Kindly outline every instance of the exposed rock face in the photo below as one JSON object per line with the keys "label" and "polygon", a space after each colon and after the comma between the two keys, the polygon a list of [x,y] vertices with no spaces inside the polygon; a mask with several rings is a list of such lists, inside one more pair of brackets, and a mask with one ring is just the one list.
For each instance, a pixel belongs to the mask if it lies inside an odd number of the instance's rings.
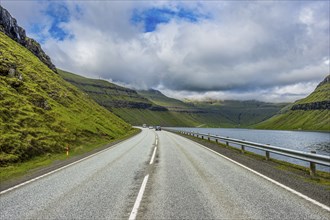
{"label": "exposed rock face", "polygon": [[51,62],[51,60],[49,56],[45,54],[40,45],[40,44],[33,39],[27,37],[25,31],[22,27],[18,26],[17,23],[16,19],[12,17],[8,11],[1,6],[0,7],[0,31],[4,32],[9,37],[28,49],[44,63],[51,69],[55,72],[57,72],[55,65]]}
{"label": "exposed rock face", "polygon": [[[302,110],[306,111],[311,110],[330,110],[330,95],[327,100],[317,102],[305,103],[300,104],[296,104],[291,107],[291,110]],[[330,83],[330,75],[329,75],[316,87],[318,88],[328,83]]]}
{"label": "exposed rock face", "polygon": [[[317,87],[319,87],[327,83],[330,83],[330,75],[329,75],[320,83],[319,84]],[[329,98],[330,98],[330,97],[329,96]]]}
{"label": "exposed rock face", "polygon": [[291,110],[306,110],[304,111],[311,110],[329,110],[330,108],[330,101],[328,100],[325,101],[317,102],[301,104],[297,104],[292,106]]}

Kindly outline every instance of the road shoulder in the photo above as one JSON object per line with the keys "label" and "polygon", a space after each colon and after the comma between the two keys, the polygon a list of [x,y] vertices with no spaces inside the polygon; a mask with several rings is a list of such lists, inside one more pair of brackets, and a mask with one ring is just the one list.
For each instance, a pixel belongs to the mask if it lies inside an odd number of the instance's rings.
{"label": "road shoulder", "polygon": [[308,173],[304,171],[297,169],[292,168],[288,168],[282,169],[283,165],[271,160],[267,161],[261,157],[258,157],[247,154],[243,154],[236,150],[230,149],[223,146],[212,141],[203,140],[198,138],[177,133],[175,133],[200,144],[231,159],[272,179],[303,194],[315,200],[328,206],[330,206],[330,187],[324,185],[318,184],[319,178],[314,178],[310,177]]}
{"label": "road shoulder", "polygon": [[107,149],[112,147],[141,133],[141,132],[140,128],[138,131],[134,133],[123,138],[102,146],[94,149],[91,151],[69,158],[65,160],[58,161],[54,161],[51,165],[35,169],[22,176],[21,176],[11,179],[4,181],[0,181],[0,192],[1,192],[15,186],[33,179],[43,175],[61,168],[75,162],[83,159],[99,152]]}

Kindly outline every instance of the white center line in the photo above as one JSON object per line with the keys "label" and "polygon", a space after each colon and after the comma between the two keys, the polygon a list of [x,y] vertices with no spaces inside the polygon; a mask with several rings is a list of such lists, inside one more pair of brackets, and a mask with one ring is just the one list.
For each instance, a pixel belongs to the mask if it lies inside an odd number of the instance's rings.
{"label": "white center line", "polygon": [[155,147],[153,153],[152,157],[150,161],[150,164],[153,164],[156,152],[157,148],[158,147]]}
{"label": "white center line", "polygon": [[142,199],[146,186],[149,176],[150,175],[147,175],[145,176],[143,181],[139,192],[133,208],[131,213],[129,217],[129,220],[135,220],[138,212],[138,209],[142,200]]}

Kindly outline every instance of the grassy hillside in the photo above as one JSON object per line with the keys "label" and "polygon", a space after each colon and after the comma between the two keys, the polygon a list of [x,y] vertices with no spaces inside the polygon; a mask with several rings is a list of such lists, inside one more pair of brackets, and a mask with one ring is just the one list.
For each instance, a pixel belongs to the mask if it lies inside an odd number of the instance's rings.
{"label": "grassy hillside", "polygon": [[144,97],[156,104],[167,108],[168,109],[174,111],[182,111],[195,112],[199,110],[191,103],[186,103],[182,101],[172,98],[166,96],[160,92],[156,90],[151,89],[149,90],[142,90],[138,91],[139,94]]}
{"label": "grassy hillside", "polygon": [[9,38],[0,31],[0,166],[28,160],[36,156],[64,152],[63,148],[70,145],[72,152],[79,148],[83,148],[87,144],[107,142],[124,136],[133,131],[131,126],[93,101],[89,96],[83,93],[71,84],[66,82],[57,74],[52,71],[28,50]]}
{"label": "grassy hillside", "polygon": [[195,106],[203,111],[206,111],[214,114],[217,113],[221,115],[225,118],[229,120],[231,124],[232,124],[236,127],[247,127],[268,119],[274,115],[282,108],[288,104],[281,103],[267,103],[253,100],[247,101],[228,100],[222,101],[218,101],[214,101],[200,102],[194,102]]}
{"label": "grassy hillside", "polygon": [[267,120],[257,125],[256,128],[269,129],[302,130],[323,130],[330,131],[330,79],[329,81],[330,76],[328,75],[325,80],[321,83],[319,85],[310,95],[303,99],[297,101],[293,104],[288,106],[284,109],[278,114]]}
{"label": "grassy hillside", "polygon": [[135,108],[151,108],[156,106],[152,102],[136,93],[136,91],[126,88],[117,85],[104,80],[92,79],[87,78],[65,71],[58,69],[59,75],[65,79],[65,80],[78,87],[87,94],[94,100],[103,106],[110,108],[126,107]]}
{"label": "grassy hillside", "polygon": [[198,124],[210,127],[219,127],[217,126],[226,127],[246,127],[260,122],[270,118],[286,105],[282,103],[277,104],[271,103],[266,103],[252,100],[250,101],[242,101],[228,100],[222,101],[216,100],[200,101],[202,102],[192,101],[188,101],[184,102],[179,100],[167,97],[160,92],[155,90],[145,90],[143,91],[138,91],[139,94],[157,104],[168,108],[171,112],[182,113],[185,115],[189,114],[194,120],[199,122]]}
{"label": "grassy hillside", "polygon": [[146,124],[168,126],[191,126],[214,127],[246,127],[260,122],[271,117],[279,111],[285,104],[275,104],[252,101],[239,101],[185,102],[168,97],[156,90],[136,91],[113,84],[104,80],[90,79],[67,72],[58,70],[59,74],[66,80],[79,88],[86,93],[98,103],[114,113],[124,120],[134,125]]}
{"label": "grassy hillside", "polygon": [[172,126],[192,126],[199,125],[199,122],[188,116],[179,117],[171,112],[166,108],[158,105],[149,100],[133,90],[116,85],[107,81],[87,78],[68,72],[61,70],[57,70],[62,78],[76,86],[98,103],[114,113],[125,121],[135,125],[141,125],[145,123],[153,125]]}

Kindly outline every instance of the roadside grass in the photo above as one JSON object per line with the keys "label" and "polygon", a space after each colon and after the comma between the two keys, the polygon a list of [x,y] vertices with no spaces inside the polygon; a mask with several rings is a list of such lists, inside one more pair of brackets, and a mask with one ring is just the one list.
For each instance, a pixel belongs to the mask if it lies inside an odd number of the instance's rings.
{"label": "roadside grass", "polygon": [[10,164],[7,166],[0,167],[0,182],[5,182],[5,181],[17,179],[25,175],[31,174],[37,171],[50,166],[55,165],[68,159],[83,155],[99,149],[106,145],[123,140],[127,139],[139,133],[141,131],[137,129],[132,129],[134,130],[129,131],[126,135],[120,138],[115,140],[111,139],[99,139],[95,141],[90,141],[86,140],[83,144],[81,143],[76,145],[70,146],[69,156],[67,158],[66,153],[65,146],[63,146],[63,153],[50,153],[40,156],[34,157],[33,159],[23,162]]}
{"label": "roadside grass", "polygon": [[[275,164],[274,168],[281,170],[289,171],[295,174],[296,174],[304,181],[317,184],[324,186],[330,191],[330,172],[321,171],[317,170],[315,176],[310,176],[309,173],[309,168],[302,166],[283,161],[272,158],[267,162],[271,162]],[[210,144],[210,143],[217,147],[226,148],[231,150],[242,156],[246,156],[260,161],[266,161],[265,156],[264,156],[248,151],[245,150],[244,155],[242,152],[241,154],[241,149],[232,146],[228,146],[222,143],[217,143],[214,141],[208,141],[208,140],[181,134],[177,133],[178,134],[182,136],[184,136],[197,142],[203,144]]]}
{"label": "roadside grass", "polygon": [[72,149],[82,143],[97,143],[102,139],[110,141],[115,140],[124,136],[132,130],[132,126],[116,116],[103,107],[99,105],[87,95],[71,84],[65,81],[57,74],[52,71],[27,49],[0,32],[0,167],[6,167],[11,166],[16,163],[22,163],[47,155],[60,154],[63,150],[63,146],[68,144],[72,146]]}

